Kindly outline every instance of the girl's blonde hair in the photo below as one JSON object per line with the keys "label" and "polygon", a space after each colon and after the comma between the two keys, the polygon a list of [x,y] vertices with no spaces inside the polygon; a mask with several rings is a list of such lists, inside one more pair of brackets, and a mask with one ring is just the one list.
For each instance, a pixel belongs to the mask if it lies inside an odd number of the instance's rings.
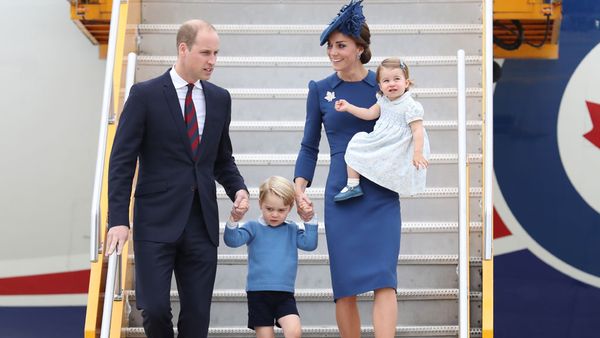
{"label": "girl's blonde hair", "polygon": [[[390,69],[402,69],[403,73],[409,84],[406,90],[407,92],[413,84],[411,77],[410,79],[410,74],[408,66],[401,59],[397,58],[385,58],[377,68],[376,73],[376,80],[378,83],[380,82],[381,72],[383,68]],[[377,91],[382,94],[381,90]]]}
{"label": "girl's blonde hair", "polygon": [[295,189],[293,184],[288,180],[280,176],[271,176],[262,183],[259,188],[259,203],[262,203],[267,194],[272,194],[279,197],[283,200],[285,206],[293,206],[295,198]]}

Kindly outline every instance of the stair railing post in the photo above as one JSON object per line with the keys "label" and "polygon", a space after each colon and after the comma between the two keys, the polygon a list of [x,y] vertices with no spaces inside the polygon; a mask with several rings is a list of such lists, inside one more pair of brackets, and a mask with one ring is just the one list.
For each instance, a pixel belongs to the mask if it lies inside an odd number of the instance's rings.
{"label": "stair railing post", "polygon": [[458,152],[459,212],[459,270],[459,338],[465,338],[469,337],[470,330],[469,325],[469,286],[468,288],[469,241],[468,237],[469,233],[468,217],[467,212],[468,208],[467,204],[469,200],[467,182],[467,177],[466,126],[466,106],[465,53],[462,49],[457,51],[457,87],[458,115],[457,119],[458,133]]}
{"label": "stair railing post", "polygon": [[484,55],[485,79],[485,98],[485,117],[484,162],[484,178],[483,182],[484,190],[484,230],[483,228],[484,239],[483,243],[484,247],[483,259],[488,260],[492,259],[493,221],[493,192],[492,188],[493,184],[493,1],[487,0],[485,3],[485,51]]}

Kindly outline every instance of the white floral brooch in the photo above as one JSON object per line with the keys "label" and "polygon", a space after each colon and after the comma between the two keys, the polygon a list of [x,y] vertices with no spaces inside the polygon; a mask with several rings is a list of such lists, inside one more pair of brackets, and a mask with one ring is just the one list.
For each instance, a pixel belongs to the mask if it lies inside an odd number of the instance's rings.
{"label": "white floral brooch", "polygon": [[336,98],[335,96],[335,92],[333,92],[327,91],[327,93],[325,97],[323,98],[329,102],[331,102]]}

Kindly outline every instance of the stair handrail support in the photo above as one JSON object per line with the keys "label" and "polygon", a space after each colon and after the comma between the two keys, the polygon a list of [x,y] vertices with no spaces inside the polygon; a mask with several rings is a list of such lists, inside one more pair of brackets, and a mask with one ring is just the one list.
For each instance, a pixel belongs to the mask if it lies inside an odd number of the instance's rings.
{"label": "stair handrail support", "polygon": [[485,103],[484,112],[484,159],[483,163],[484,171],[484,178],[483,182],[484,190],[484,205],[483,234],[484,238],[483,245],[483,260],[492,260],[493,226],[493,123],[493,0],[486,0],[485,5],[484,66],[484,75],[485,97],[483,98]]}
{"label": "stair handrail support", "polygon": [[465,52],[461,48],[457,53],[457,97],[458,109],[457,113],[458,141],[458,193],[459,199],[458,204],[459,214],[458,216],[459,222],[458,226],[459,230],[459,303],[459,338],[468,338],[470,335],[469,312],[469,235],[468,207],[469,195],[468,180],[467,175],[468,167],[466,133],[466,73]]}

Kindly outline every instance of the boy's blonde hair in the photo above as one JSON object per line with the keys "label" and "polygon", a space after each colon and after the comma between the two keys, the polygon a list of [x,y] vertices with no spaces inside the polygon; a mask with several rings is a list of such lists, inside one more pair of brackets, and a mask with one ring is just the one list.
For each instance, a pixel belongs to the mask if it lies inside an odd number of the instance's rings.
{"label": "boy's blonde hair", "polygon": [[[401,59],[397,58],[385,58],[377,68],[376,73],[376,80],[379,84],[381,75],[381,71],[383,68],[390,69],[401,69],[405,77],[408,81],[409,85],[406,89],[407,92],[412,85],[413,85],[413,81],[410,77],[409,69],[407,65]],[[379,93],[382,94],[382,93],[379,89]]]}
{"label": "boy's blonde hair", "polygon": [[271,176],[262,183],[259,188],[259,203],[262,203],[267,194],[272,194],[279,197],[283,200],[285,206],[293,206],[295,198],[295,189],[293,184],[288,180],[280,176]]}

